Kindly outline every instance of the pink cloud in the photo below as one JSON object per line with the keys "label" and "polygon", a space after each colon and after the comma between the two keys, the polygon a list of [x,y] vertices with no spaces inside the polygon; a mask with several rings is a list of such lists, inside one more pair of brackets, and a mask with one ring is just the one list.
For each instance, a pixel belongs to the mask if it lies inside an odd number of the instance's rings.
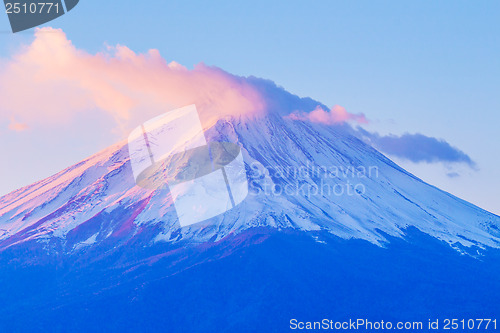
{"label": "pink cloud", "polygon": [[11,116],[11,120],[9,126],[7,127],[11,130],[19,132],[24,131],[28,129],[28,127],[26,124],[18,122],[12,117]]}
{"label": "pink cloud", "polygon": [[54,124],[59,125],[75,119],[78,114],[93,110],[100,110],[112,116],[121,129],[128,130],[150,118],[174,108],[192,104],[197,105],[204,126],[208,126],[217,119],[226,116],[239,116],[260,114],[265,108],[265,101],[252,85],[244,79],[230,74],[220,69],[199,64],[191,71],[175,62],[167,63],[156,50],[151,50],[144,54],[137,54],[125,46],[110,47],[104,52],[93,54],[76,48],[60,29],[44,28],[36,30],[34,41],[0,67],[0,99],[2,103],[2,116],[14,117],[22,122],[11,124],[11,129],[18,130],[26,127],[22,124]]}
{"label": "pink cloud", "polygon": [[290,119],[308,121],[315,123],[320,123],[330,125],[351,121],[359,123],[366,123],[368,122],[366,118],[363,114],[353,114],[346,111],[344,107],[336,105],[329,111],[324,110],[319,104],[314,110],[308,113],[306,112],[296,111],[292,113],[287,117]]}

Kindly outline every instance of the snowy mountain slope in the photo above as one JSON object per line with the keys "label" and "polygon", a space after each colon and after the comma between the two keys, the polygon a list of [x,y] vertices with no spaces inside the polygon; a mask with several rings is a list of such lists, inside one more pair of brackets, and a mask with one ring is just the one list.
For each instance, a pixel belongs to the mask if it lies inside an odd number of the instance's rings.
{"label": "snowy mountain slope", "polygon": [[56,240],[63,252],[77,251],[108,241],[122,242],[139,236],[144,228],[153,226],[155,231],[146,241],[150,244],[161,241],[174,242],[185,240],[196,242],[221,239],[228,235],[258,226],[266,226],[279,229],[292,228],[306,231],[325,230],[343,238],[357,238],[381,245],[385,240],[384,234],[404,238],[406,228],[412,226],[453,246],[500,247],[500,218],[423,182],[396,165],[374,149],[361,141],[345,126],[326,126],[290,119],[278,113],[270,113],[264,116],[252,118],[235,117],[222,119],[205,130],[207,141],[227,141],[237,143],[242,147],[250,186],[250,194],[244,202],[225,214],[189,227],[181,228],[168,190],[145,189],[135,185],[125,141],[117,144],[53,176],[13,192],[0,198],[0,247],[5,248],[28,241],[50,244]]}

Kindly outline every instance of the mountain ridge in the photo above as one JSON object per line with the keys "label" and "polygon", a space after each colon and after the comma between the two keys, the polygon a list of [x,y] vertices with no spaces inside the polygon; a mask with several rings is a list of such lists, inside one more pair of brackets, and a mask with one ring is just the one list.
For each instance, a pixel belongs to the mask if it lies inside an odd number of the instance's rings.
{"label": "mountain ridge", "polygon": [[[50,243],[54,238],[66,244],[64,252],[77,251],[99,243],[110,237],[133,238],[145,225],[155,225],[158,233],[145,243],[149,244],[160,241],[174,242],[185,239],[200,242],[219,240],[230,234],[254,227],[291,228],[306,231],[326,230],[342,238],[360,238],[381,246],[385,241],[383,234],[404,238],[406,228],[412,226],[455,247],[500,248],[499,217],[424,182],[395,164],[379,152],[356,137],[350,127],[341,124],[328,126],[290,119],[278,113],[271,113],[262,117],[229,117],[204,130],[208,142],[218,141],[238,143],[242,148],[250,187],[249,197],[240,205],[222,215],[190,227],[180,228],[168,191],[144,189],[135,185],[125,142],[119,142],[50,177],[0,197],[0,249],[30,241]],[[341,168],[357,170],[362,167],[375,167],[378,173],[347,176],[330,171]],[[343,188],[342,194],[332,194],[332,190]],[[285,193],[282,188],[293,188],[293,193]],[[278,170],[293,170],[292,174],[284,174]],[[98,227],[88,227],[98,219]],[[89,230],[76,235],[75,231],[85,229]],[[283,193],[275,193],[279,185]],[[68,242],[69,233],[74,241]]]}

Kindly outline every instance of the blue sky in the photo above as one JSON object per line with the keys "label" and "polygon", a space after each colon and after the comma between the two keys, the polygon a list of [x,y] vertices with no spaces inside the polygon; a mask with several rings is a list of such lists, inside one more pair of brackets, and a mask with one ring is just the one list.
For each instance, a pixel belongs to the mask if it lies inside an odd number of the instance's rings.
{"label": "blue sky", "polygon": [[[268,78],[299,96],[309,96],[329,106],[340,105],[352,113],[364,113],[371,122],[364,128],[384,135],[391,134],[418,133],[442,139],[469,155],[478,167],[445,163],[419,163],[393,158],[401,165],[428,182],[500,215],[500,153],[496,145],[499,140],[500,106],[500,1],[271,1],[144,1],[107,2],[94,0],[82,0],[73,11],[47,25],[62,28],[74,45],[93,53],[104,50],[106,45],[122,44],[139,53],[155,47],[169,61],[173,60],[189,68],[200,62],[220,67],[232,74]],[[0,191],[2,193],[53,173],[95,151],[95,147],[106,134],[100,134],[95,143],[59,157],[49,166],[30,176],[21,176],[14,171]],[[11,35],[5,13],[0,19],[0,58],[5,59],[23,43],[30,43],[33,31]],[[18,156],[12,151],[30,145],[17,133],[3,134],[13,146],[3,149],[2,155],[15,160]]]}

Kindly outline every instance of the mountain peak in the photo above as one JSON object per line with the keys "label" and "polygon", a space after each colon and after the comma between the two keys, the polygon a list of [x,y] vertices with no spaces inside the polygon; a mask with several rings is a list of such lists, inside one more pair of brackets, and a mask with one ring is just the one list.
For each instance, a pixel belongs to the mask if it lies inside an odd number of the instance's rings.
{"label": "mountain peak", "polygon": [[206,142],[233,142],[241,147],[249,184],[249,195],[242,203],[224,214],[187,227],[181,227],[168,187],[161,189],[147,189],[136,185],[126,142],[118,143],[50,177],[15,191],[0,198],[0,247],[5,248],[20,243],[30,241],[46,244],[58,243],[64,251],[71,252],[112,240],[118,244],[123,244],[129,239],[140,236],[145,229],[151,230],[144,240],[145,245],[160,241],[175,242],[182,240],[201,242],[225,237],[229,234],[260,226],[278,229],[292,228],[307,231],[327,231],[343,238],[360,238],[379,245],[386,241],[385,235],[404,237],[406,228],[413,227],[453,246],[500,247],[500,218],[423,182],[402,169],[354,136],[342,126],[328,126],[284,117],[275,113],[256,118],[226,117],[205,130]]}

